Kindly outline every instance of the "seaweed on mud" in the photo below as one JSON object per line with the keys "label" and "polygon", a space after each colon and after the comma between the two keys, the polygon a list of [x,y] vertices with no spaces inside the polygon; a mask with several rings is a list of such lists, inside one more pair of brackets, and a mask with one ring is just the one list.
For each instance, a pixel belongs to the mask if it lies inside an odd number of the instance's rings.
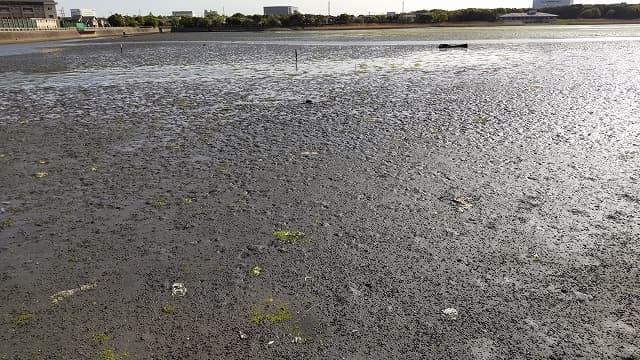
{"label": "seaweed on mud", "polygon": [[106,348],[108,349],[103,349],[100,353],[100,359],[103,360],[120,360],[129,358],[130,355],[127,352],[119,354],[114,351],[114,350],[110,349]]}
{"label": "seaweed on mud", "polygon": [[97,333],[92,337],[92,341],[98,343],[103,344],[112,340],[112,337],[104,333]]}
{"label": "seaweed on mud", "polygon": [[264,270],[264,268],[260,266],[256,265],[257,266],[253,266],[249,271],[249,274],[253,276],[260,276]]}
{"label": "seaweed on mud", "polygon": [[13,324],[17,326],[23,325],[29,322],[35,318],[34,314],[30,313],[22,313],[15,317],[13,321]]}
{"label": "seaweed on mud", "polygon": [[175,313],[175,309],[173,305],[169,304],[164,304],[161,308],[161,312],[168,315],[171,315]]}
{"label": "seaweed on mud", "polygon": [[291,314],[288,310],[289,303],[282,301],[277,302],[270,298],[265,300],[261,306],[252,306],[249,312],[250,321],[255,324],[270,323],[280,323],[288,321],[291,319]]}
{"label": "seaweed on mud", "polygon": [[288,243],[297,243],[304,239],[306,235],[305,233],[297,231],[286,231],[281,230],[273,232],[273,236],[274,238]]}
{"label": "seaweed on mud", "polygon": [[184,108],[189,108],[193,106],[192,104],[185,100],[178,100],[176,101],[176,105],[177,105]]}
{"label": "seaweed on mud", "polygon": [[165,200],[156,200],[152,202],[152,206],[156,207],[157,208],[166,207],[168,204],[169,203]]}
{"label": "seaweed on mud", "polygon": [[4,229],[14,225],[14,221],[13,218],[9,218],[1,222],[0,223],[0,229]]}
{"label": "seaweed on mud", "polygon": [[36,172],[33,176],[36,178],[44,178],[48,176],[49,174],[46,172]]}
{"label": "seaweed on mud", "polygon": [[181,205],[188,205],[192,203],[193,201],[194,200],[188,197],[186,198],[184,198],[181,203],[183,204]]}

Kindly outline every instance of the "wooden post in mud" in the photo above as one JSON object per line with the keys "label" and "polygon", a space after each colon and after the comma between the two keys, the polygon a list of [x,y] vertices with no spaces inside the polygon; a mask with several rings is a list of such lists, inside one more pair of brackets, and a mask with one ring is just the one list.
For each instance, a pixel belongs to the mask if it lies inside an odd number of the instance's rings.
{"label": "wooden post in mud", "polygon": [[296,48],[295,53],[295,61],[296,73],[298,70],[298,53]]}
{"label": "wooden post in mud", "polygon": [[123,45],[121,42],[120,46],[121,54],[123,53]]}

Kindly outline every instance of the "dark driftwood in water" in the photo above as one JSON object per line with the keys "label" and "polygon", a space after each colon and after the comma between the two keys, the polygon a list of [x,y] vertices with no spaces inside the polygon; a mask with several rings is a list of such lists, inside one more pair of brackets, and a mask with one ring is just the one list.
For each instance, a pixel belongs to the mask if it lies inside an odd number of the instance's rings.
{"label": "dark driftwood in water", "polygon": [[468,48],[468,44],[441,44],[437,47],[440,49],[458,48]]}

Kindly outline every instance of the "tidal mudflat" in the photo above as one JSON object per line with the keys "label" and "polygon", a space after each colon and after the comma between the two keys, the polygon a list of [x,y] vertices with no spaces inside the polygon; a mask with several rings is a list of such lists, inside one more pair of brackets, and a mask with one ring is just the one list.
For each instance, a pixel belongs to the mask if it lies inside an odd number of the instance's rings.
{"label": "tidal mudflat", "polygon": [[[0,340],[0,359],[574,359],[639,358],[640,306],[640,108],[640,28],[636,26],[544,27],[220,34],[167,34],[133,38],[0,47]],[[469,50],[437,51],[439,42],[468,42]]]}

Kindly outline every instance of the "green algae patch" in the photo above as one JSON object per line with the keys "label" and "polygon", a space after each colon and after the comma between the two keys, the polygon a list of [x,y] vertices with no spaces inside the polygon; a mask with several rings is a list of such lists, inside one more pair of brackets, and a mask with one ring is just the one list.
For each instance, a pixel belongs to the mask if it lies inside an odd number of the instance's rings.
{"label": "green algae patch", "polygon": [[13,321],[13,324],[17,326],[23,325],[31,321],[35,318],[34,314],[30,313],[22,313],[15,317]]}
{"label": "green algae patch", "polygon": [[281,231],[276,231],[272,234],[274,238],[284,242],[291,243],[297,243],[304,239],[306,235],[305,233],[297,231],[285,231],[279,230]]}
{"label": "green algae patch", "polygon": [[96,333],[92,338],[92,340],[93,342],[103,344],[111,341],[112,339],[110,336],[104,333]]}
{"label": "green algae patch", "polygon": [[188,197],[186,198],[185,198],[181,201],[182,205],[187,205],[192,204],[193,201],[194,200]]}
{"label": "green algae patch", "polygon": [[164,304],[161,308],[161,312],[168,315],[171,315],[175,313],[175,309],[173,305],[169,304]]}
{"label": "green algae patch", "polygon": [[266,299],[261,305],[252,307],[249,311],[249,316],[250,322],[254,324],[271,323],[273,324],[286,322],[291,319],[291,314],[288,310],[289,303],[281,301],[277,302],[272,299]]}
{"label": "green algae patch", "polygon": [[168,204],[168,202],[164,200],[157,200],[152,202],[152,206],[157,207],[155,208],[159,208],[166,207]]}
{"label": "green algae patch", "polygon": [[120,360],[129,358],[130,355],[127,352],[119,354],[114,351],[115,350],[109,349],[105,349],[101,351],[99,355],[101,360]]}
{"label": "green algae patch", "polygon": [[184,108],[189,108],[193,106],[192,104],[187,101],[183,100],[177,100],[176,102],[176,106],[177,105]]}
{"label": "green algae patch", "polygon": [[249,270],[249,274],[253,276],[259,276],[263,273],[264,269],[263,267],[256,265]]}
{"label": "green algae patch", "polygon": [[1,222],[0,223],[0,229],[2,229],[10,227],[14,225],[14,221],[13,218],[9,218]]}

